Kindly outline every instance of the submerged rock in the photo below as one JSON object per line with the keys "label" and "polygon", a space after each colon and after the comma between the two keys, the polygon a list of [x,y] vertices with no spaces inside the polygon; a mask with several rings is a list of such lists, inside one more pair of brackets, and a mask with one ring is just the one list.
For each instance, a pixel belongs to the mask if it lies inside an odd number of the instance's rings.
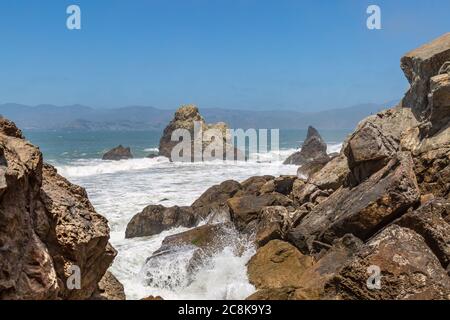
{"label": "submerged rock", "polygon": [[115,160],[115,161],[128,159],[132,159],[134,157],[133,156],[129,147],[123,147],[122,145],[118,145],[120,146],[114,148],[107,152],[103,155],[102,160]]}
{"label": "submerged rock", "polygon": [[302,146],[301,150],[295,153],[290,156],[285,160],[284,164],[304,165],[313,161],[320,161],[325,162],[330,159],[327,154],[327,146],[325,142],[320,135],[316,129],[310,126],[308,129],[307,136]]}

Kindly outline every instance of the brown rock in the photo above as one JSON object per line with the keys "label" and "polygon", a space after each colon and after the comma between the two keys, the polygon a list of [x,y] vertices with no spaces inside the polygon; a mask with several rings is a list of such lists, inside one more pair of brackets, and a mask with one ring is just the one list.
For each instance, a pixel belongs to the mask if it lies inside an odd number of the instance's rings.
{"label": "brown rock", "polygon": [[[58,174],[54,168],[42,163],[42,155],[36,147],[22,139],[22,135],[12,122],[2,119],[1,124],[5,126],[0,129],[0,191],[0,246],[4,249],[0,250],[0,299],[87,299],[91,297],[101,279],[113,260],[116,252],[108,243],[109,231],[106,219],[96,213],[89,201],[84,189],[72,184]],[[81,289],[71,290],[66,286],[67,280],[72,273],[72,266],[79,267],[81,272]]]}
{"label": "brown rock", "polygon": [[115,161],[127,159],[131,159],[134,157],[133,156],[129,147],[126,148],[121,145],[118,145],[120,146],[114,148],[107,152],[103,155],[102,160],[115,160]]}
{"label": "brown rock", "polygon": [[266,207],[262,209],[258,221],[256,236],[255,241],[258,246],[261,247],[268,243],[269,241],[277,239],[284,239],[287,233],[287,231],[290,227],[292,222],[288,211],[285,207],[279,206],[273,206],[271,207]]}
{"label": "brown rock", "polygon": [[[450,279],[436,257],[427,245],[424,239],[412,230],[395,225],[391,225],[373,238],[341,269],[339,273],[326,284],[326,294],[329,298],[340,299],[409,300],[423,300],[450,299]],[[369,267],[378,267],[381,272],[380,287],[379,289],[369,287],[370,282],[369,277],[374,274]]]}
{"label": "brown rock", "polygon": [[287,197],[281,194],[275,193],[270,194],[264,194],[259,196],[253,195],[249,195],[238,197],[234,197],[228,200],[228,206],[230,207],[232,219],[238,229],[241,230],[245,229],[252,221],[256,221],[263,207],[272,206],[278,206],[278,205],[287,207],[292,204],[292,201]]}
{"label": "brown rock", "polygon": [[126,230],[125,238],[142,237],[154,235],[171,228],[183,226],[184,227],[192,227],[197,223],[198,218],[190,207],[180,207],[176,206],[168,208],[161,205],[149,205],[141,212],[135,215],[128,224]]}
{"label": "brown rock", "polygon": [[307,136],[302,146],[301,150],[293,154],[286,159],[284,163],[285,164],[303,165],[317,159],[328,159],[327,150],[327,146],[326,144],[316,129],[310,126],[308,129]]}
{"label": "brown rock", "polygon": [[317,243],[325,243],[331,244],[334,240],[343,236],[349,232],[361,239],[366,240],[386,224],[400,216],[410,207],[418,203],[420,195],[413,170],[412,159],[408,153],[400,153],[390,161],[386,167],[373,175],[365,182],[352,189],[340,188],[324,201],[316,206],[290,233],[289,237],[303,252],[320,251],[320,246],[316,248]]}
{"label": "brown rock", "polygon": [[258,289],[271,289],[276,288],[299,287],[301,277],[304,271],[313,264],[313,258],[303,255],[293,246],[286,242],[278,240],[273,240],[258,250],[256,254],[252,257],[248,263],[248,271],[249,281]]}
{"label": "brown rock", "polygon": [[124,287],[111,272],[107,271],[99,283],[98,282],[98,287],[94,295],[91,299],[94,300],[125,300],[126,298],[124,291]]}
{"label": "brown rock", "polygon": [[327,190],[329,189],[336,190],[344,184],[350,171],[349,171],[347,159],[344,154],[342,154],[334,158],[329,162],[319,171],[311,176],[307,181],[322,190]]}
{"label": "brown rock", "polygon": [[151,296],[147,297],[140,300],[149,301],[153,301],[158,300],[160,301],[165,300],[160,296]]}
{"label": "brown rock", "polygon": [[430,79],[438,74],[444,63],[450,60],[450,33],[447,33],[437,39],[425,45],[406,54],[401,60],[401,66],[411,86],[404,98],[404,106],[411,108],[418,118],[422,120],[428,117],[431,111],[431,106],[429,106],[428,95],[430,91]]}
{"label": "brown rock", "polygon": [[305,164],[300,166],[297,171],[297,176],[300,177],[308,178],[312,175],[321,170],[330,160],[330,159],[327,155],[327,157],[318,158],[306,163]]}

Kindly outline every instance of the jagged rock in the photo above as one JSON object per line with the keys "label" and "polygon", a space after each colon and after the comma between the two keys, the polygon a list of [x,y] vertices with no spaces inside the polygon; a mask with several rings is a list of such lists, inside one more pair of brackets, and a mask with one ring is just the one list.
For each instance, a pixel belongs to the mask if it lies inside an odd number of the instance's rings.
{"label": "jagged rock", "polygon": [[[199,161],[203,160],[203,154],[209,154],[214,159],[239,159],[243,158],[242,154],[235,148],[233,147],[230,134],[228,131],[228,127],[225,123],[207,124],[199,112],[198,108],[193,105],[184,105],[175,112],[174,118],[165,129],[159,143],[159,155],[167,157],[172,161],[172,152],[174,148],[180,141],[172,141],[172,133],[178,129],[186,129],[190,134],[190,155],[184,155],[188,161]],[[180,160],[184,156],[180,152],[179,152]],[[213,135],[220,135],[219,140]],[[198,125],[197,131],[195,128],[196,122]],[[216,150],[220,154],[215,154]],[[212,135],[207,134],[212,132]]]}
{"label": "jagged rock", "polygon": [[297,176],[300,177],[308,178],[312,175],[321,170],[330,160],[331,159],[327,156],[328,157],[322,157],[311,161],[306,163],[298,168],[297,172]]}
{"label": "jagged rock", "polygon": [[438,74],[440,70],[446,61],[450,61],[450,32],[427,44],[406,54],[401,60],[401,66],[411,86],[409,90],[406,94],[403,100],[404,106],[412,109],[418,119],[423,120],[429,117],[432,108],[429,104],[428,95],[430,92],[430,79]]}
{"label": "jagged rock", "polygon": [[348,163],[347,159],[344,154],[342,154],[334,158],[329,162],[319,171],[311,176],[308,180],[309,183],[314,185],[322,190],[330,190],[328,189],[336,190],[343,185],[346,180],[349,173]]}
{"label": "jagged rock", "polygon": [[[361,248],[357,254],[345,264],[343,268],[325,285],[326,297],[336,299],[413,300],[425,300],[450,299],[450,279],[437,258],[427,245],[425,239],[412,230],[395,225],[391,225],[384,229]],[[368,283],[372,283],[369,278],[372,274],[371,266],[378,267],[381,272],[380,289],[369,288]]]}
{"label": "jagged rock", "polygon": [[417,209],[402,216],[399,220],[395,222],[399,226],[411,229],[423,237],[428,246],[439,260],[445,270],[450,264],[450,201],[442,199],[434,199],[428,202],[427,202]]}
{"label": "jagged rock", "polygon": [[430,112],[430,120],[432,127],[428,134],[430,136],[431,136],[438,132],[441,128],[448,127],[450,122],[450,73],[446,74],[448,73],[435,76],[430,79],[430,92],[428,96]]}
{"label": "jagged rock", "polygon": [[241,183],[241,190],[236,193],[235,197],[246,195],[259,195],[263,192],[267,191],[265,187],[262,191],[262,189],[265,185],[267,183],[273,181],[274,185],[273,185],[275,189],[275,183],[273,180],[276,178],[273,176],[267,175],[265,176],[254,176],[247,179]]}
{"label": "jagged rock", "polygon": [[272,193],[270,194],[265,194],[257,196],[253,195],[236,196],[231,198],[227,201],[231,213],[232,219],[236,226],[239,230],[243,230],[249,227],[250,223],[257,220],[262,208],[269,206],[278,206],[278,205],[287,207],[291,205],[292,201],[287,197],[281,194],[277,193]]}
{"label": "jagged rock", "polygon": [[293,154],[286,159],[284,163],[285,164],[303,165],[308,163],[314,160],[321,159],[329,159],[327,152],[327,146],[326,144],[316,129],[310,126],[308,129],[307,136],[300,151]]}
{"label": "jagged rock", "polygon": [[268,243],[269,241],[277,239],[281,240],[285,238],[287,231],[290,227],[292,222],[290,215],[288,211],[285,207],[279,206],[272,206],[270,207],[266,207],[262,209],[258,219],[257,229],[256,234],[255,241],[258,246],[261,247]]}
{"label": "jagged rock", "polygon": [[171,228],[183,226],[184,227],[192,227],[197,223],[198,218],[190,207],[180,207],[176,206],[168,208],[161,205],[149,205],[141,212],[135,215],[127,225],[125,236],[127,238],[151,236],[152,235],[158,234],[163,231]]}
{"label": "jagged rock", "polygon": [[[0,174],[1,178],[0,207],[0,283],[0,299],[87,299],[91,297],[101,279],[113,260],[116,252],[108,243],[109,231],[106,219],[96,213],[89,201],[84,189],[72,184],[58,174],[52,166],[43,164],[40,150],[23,139],[21,133],[12,122],[2,119],[0,126],[0,143],[1,157]],[[66,285],[68,278],[72,273],[71,267],[79,267],[81,272],[81,289],[71,290]]]}
{"label": "jagged rock", "polygon": [[102,160],[115,160],[115,161],[128,159],[132,159],[134,157],[133,156],[129,147],[126,148],[121,145],[118,145],[120,146],[114,148],[107,152],[103,155]]}
{"label": "jagged rock", "polygon": [[348,233],[352,234],[365,241],[387,223],[397,218],[410,207],[418,203],[420,194],[413,170],[413,165],[411,157],[408,153],[398,153],[383,169],[372,175],[369,179],[352,189],[342,187],[336,191],[324,201],[316,206],[289,234],[289,238],[304,252],[320,251],[321,243],[331,244],[334,240],[343,236]]}
{"label": "jagged rock", "polygon": [[124,291],[124,287],[118,280],[111,272],[107,271],[103,277],[98,284],[98,288],[91,299],[94,300],[125,300],[126,298]]}
{"label": "jagged rock", "polygon": [[400,150],[401,134],[418,123],[410,109],[399,106],[398,107],[380,112],[376,115],[370,116],[360,122],[357,128],[347,141],[343,147],[344,153],[348,160],[348,165],[351,172],[351,177],[350,181],[353,185],[357,185],[385,166],[388,161]]}
{"label": "jagged rock", "polygon": [[230,220],[229,216],[230,216],[229,208],[227,204],[227,200],[235,195],[242,188],[239,182],[231,180],[223,182],[219,185],[216,185],[210,188],[201,195],[191,206],[192,209],[195,213],[195,215],[205,220],[208,216],[213,215],[208,219],[212,221],[217,221],[217,219],[222,219],[224,223],[226,220]]}
{"label": "jagged rock", "polygon": [[256,254],[252,257],[248,263],[248,273],[249,281],[258,289],[274,289],[298,287],[300,284],[300,280],[303,272],[313,264],[313,258],[303,255],[293,246],[287,242],[277,240],[273,240],[258,250]]}

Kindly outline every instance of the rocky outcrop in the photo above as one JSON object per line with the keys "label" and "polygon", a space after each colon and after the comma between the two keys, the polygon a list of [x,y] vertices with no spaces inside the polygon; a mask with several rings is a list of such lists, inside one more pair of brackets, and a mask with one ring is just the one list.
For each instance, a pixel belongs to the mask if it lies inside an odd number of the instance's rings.
{"label": "rocky outcrop", "polygon": [[93,300],[125,300],[126,296],[124,292],[124,287],[118,280],[111,272],[107,271],[103,277],[98,284],[98,288],[94,294],[91,298]]}
{"label": "rocky outcrop", "polygon": [[[106,219],[96,213],[89,201],[84,189],[71,183],[59,175],[53,167],[43,163],[39,149],[23,139],[22,135],[12,122],[2,119],[0,125],[0,237],[0,299],[88,299],[93,295],[99,282],[114,259],[116,252],[108,243],[109,231]],[[68,279],[80,271],[81,288],[67,286]]]}
{"label": "rocky outcrop", "polygon": [[[236,159],[241,155],[239,151],[233,147],[231,137],[228,131],[228,127],[225,123],[207,124],[199,112],[198,108],[193,105],[184,105],[176,111],[173,119],[164,130],[163,134],[160,140],[159,147],[159,155],[167,157],[172,161],[186,161],[191,162],[212,159]],[[176,136],[172,141],[172,135],[177,130],[185,130],[189,135],[188,137],[182,136],[182,139],[189,139],[190,148],[183,151],[177,149],[177,159],[173,159],[172,154],[173,150],[180,142],[180,137]],[[189,154],[183,154],[184,151],[189,151]]]}
{"label": "rocky outcrop", "polygon": [[134,157],[133,156],[129,147],[124,147],[120,145],[116,147],[107,152],[103,155],[102,160],[112,160],[116,161],[121,160],[131,159]]}
{"label": "rocky outcrop", "polygon": [[183,226],[184,227],[193,227],[197,222],[197,218],[190,207],[180,207],[176,206],[168,208],[161,205],[150,205],[143,209],[143,211],[135,215],[127,225],[125,236],[126,238],[141,237],[154,235],[171,228]]}
{"label": "rocky outcrop", "polygon": [[301,148],[301,150],[295,153],[290,156],[285,160],[284,164],[289,164],[298,165],[302,166],[314,161],[317,164],[325,164],[329,159],[327,152],[327,146],[326,144],[316,129],[310,126],[308,129],[307,136]]}

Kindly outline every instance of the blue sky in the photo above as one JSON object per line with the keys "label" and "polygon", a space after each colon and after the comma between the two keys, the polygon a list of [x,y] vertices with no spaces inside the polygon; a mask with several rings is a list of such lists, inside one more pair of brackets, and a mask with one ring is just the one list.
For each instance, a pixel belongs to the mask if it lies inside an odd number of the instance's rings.
{"label": "blue sky", "polygon": [[[413,0],[337,0],[271,0],[130,0],[44,0],[0,0],[0,103],[14,102],[34,105],[44,103],[61,105],[82,104],[98,107],[116,107],[130,105],[149,105],[162,108],[174,108],[181,104],[194,103],[204,108],[209,107],[244,109],[290,109],[308,111],[338,108],[366,102],[383,102],[402,97],[408,85],[399,67],[400,57],[406,52],[450,30],[450,0],[417,1]],[[66,7],[71,4],[80,5],[82,12],[82,30],[70,32],[66,27]],[[382,30],[371,31],[366,28],[366,9],[369,4],[378,4],[382,11]]]}

